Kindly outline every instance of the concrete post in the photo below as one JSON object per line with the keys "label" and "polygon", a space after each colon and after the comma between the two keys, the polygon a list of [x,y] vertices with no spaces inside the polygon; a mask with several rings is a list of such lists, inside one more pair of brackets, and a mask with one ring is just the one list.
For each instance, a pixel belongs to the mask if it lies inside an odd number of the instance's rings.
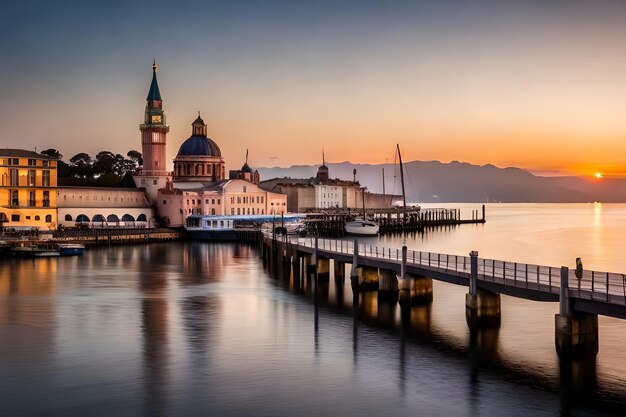
{"label": "concrete post", "polygon": [[557,353],[561,359],[595,358],[599,349],[598,328],[598,321],[597,314],[584,313],[575,311],[572,311],[569,300],[569,269],[563,265],[561,268],[561,280],[559,306],[559,314],[555,314],[555,342]]}
{"label": "concrete post", "polygon": [[389,301],[397,301],[399,292],[398,287],[398,281],[396,271],[392,270],[384,269],[379,269],[379,273],[378,294],[379,299],[383,299]]}
{"label": "concrete post", "polygon": [[335,282],[339,284],[343,284],[345,280],[345,263],[340,261],[334,261]]}
{"label": "concrete post", "polygon": [[316,273],[317,271],[316,277],[319,283],[325,282],[329,282],[330,272],[330,259],[319,257],[316,262]]}
{"label": "concrete post", "polygon": [[477,279],[478,279],[478,251],[471,251],[469,255],[470,255],[470,262],[471,270],[469,290],[469,295],[477,295],[478,293]]}

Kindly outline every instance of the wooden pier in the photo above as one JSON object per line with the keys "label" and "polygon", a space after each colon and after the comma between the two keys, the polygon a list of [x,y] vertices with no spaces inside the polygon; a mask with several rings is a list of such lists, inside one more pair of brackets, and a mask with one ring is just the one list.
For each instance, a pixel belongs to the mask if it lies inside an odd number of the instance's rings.
{"label": "wooden pier", "polygon": [[[481,224],[486,222],[485,211],[484,204],[481,210],[472,210],[472,218],[461,219],[461,209],[434,208],[430,209],[411,208],[403,209],[372,209],[366,210],[366,217],[375,221],[379,226],[380,233],[396,233],[420,231],[430,227],[451,226],[466,224]],[[314,212],[308,213],[305,221],[308,231],[315,235],[329,237],[340,237],[345,235],[345,223],[363,215],[363,211],[347,210],[321,210]]]}
{"label": "wooden pier", "polygon": [[466,320],[472,332],[480,328],[499,327],[501,312],[500,294],[537,301],[559,302],[559,312],[555,317],[555,345],[560,358],[581,357],[595,357],[599,349],[597,315],[603,315],[626,319],[626,274],[591,271],[578,271],[565,267],[546,266],[479,258],[475,250],[466,256],[408,250],[405,246],[401,248],[381,247],[347,240],[306,237],[274,236],[265,233],[261,239],[263,261],[291,265],[294,274],[318,281],[328,281],[330,277],[330,261],[334,264],[334,277],[339,283],[346,278],[346,264],[351,265],[350,278],[354,292],[376,290],[379,296],[405,303],[428,304],[433,301],[432,279],[468,287],[465,302]]}

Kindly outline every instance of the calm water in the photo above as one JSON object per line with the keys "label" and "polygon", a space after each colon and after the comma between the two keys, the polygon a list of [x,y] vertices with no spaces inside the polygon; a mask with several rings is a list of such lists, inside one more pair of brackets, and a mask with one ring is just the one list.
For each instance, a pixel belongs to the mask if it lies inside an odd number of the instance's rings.
{"label": "calm water", "polygon": [[[170,243],[91,250],[77,258],[0,261],[0,415],[103,416],[148,416],[243,415],[267,416],[494,415],[559,415],[564,408],[579,416],[621,412],[626,404],[626,322],[600,317],[600,351],[595,363],[577,363],[561,368],[554,347],[554,315],[559,306],[502,297],[502,328],[483,332],[471,341],[465,321],[464,288],[435,282],[433,306],[401,311],[398,305],[380,301],[374,292],[354,298],[348,283],[337,287],[334,282],[314,288],[282,271],[267,271],[254,248],[236,244]],[[579,255],[587,268],[626,273],[621,241],[626,234],[626,205],[588,205],[489,205],[487,224],[432,231],[411,238],[381,237],[382,244],[462,254],[478,249],[480,256],[554,265],[571,265]]]}

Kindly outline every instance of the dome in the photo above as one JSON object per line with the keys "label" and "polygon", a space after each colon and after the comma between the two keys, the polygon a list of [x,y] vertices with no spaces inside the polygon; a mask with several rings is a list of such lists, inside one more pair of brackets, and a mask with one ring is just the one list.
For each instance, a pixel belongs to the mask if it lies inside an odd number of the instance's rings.
{"label": "dome", "polygon": [[209,138],[202,136],[191,136],[181,145],[178,152],[178,156],[206,156],[221,157],[221,152],[217,144]]}
{"label": "dome", "polygon": [[241,171],[245,173],[252,173],[252,169],[250,167],[247,163],[247,162],[242,166]]}

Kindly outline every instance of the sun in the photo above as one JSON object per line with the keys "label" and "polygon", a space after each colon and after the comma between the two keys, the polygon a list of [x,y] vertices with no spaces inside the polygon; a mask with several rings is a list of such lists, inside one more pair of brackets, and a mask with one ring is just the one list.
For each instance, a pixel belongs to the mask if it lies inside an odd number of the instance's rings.
{"label": "sun", "polygon": [[602,173],[598,172],[596,172],[595,175],[596,178],[600,179],[604,177]]}

